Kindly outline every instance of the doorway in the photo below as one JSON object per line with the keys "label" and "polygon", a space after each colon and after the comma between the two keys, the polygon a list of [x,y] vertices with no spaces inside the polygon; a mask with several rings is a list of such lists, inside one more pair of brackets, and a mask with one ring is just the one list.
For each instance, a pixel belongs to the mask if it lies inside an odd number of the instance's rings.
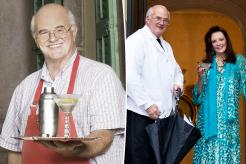
{"label": "doorway", "polygon": [[[191,92],[190,87],[195,84],[197,80],[197,76],[196,72],[197,62],[202,60],[205,54],[204,36],[207,31],[211,26],[216,25],[222,26],[228,33],[231,39],[233,47],[236,53],[244,54],[244,45],[243,34],[238,24],[234,20],[227,16],[220,13],[204,10],[180,10],[171,12],[171,22],[169,27],[164,34],[164,38],[171,44],[174,52],[175,57],[180,66],[184,70],[185,82],[186,94],[190,96]],[[246,113],[243,109],[245,104],[241,97],[239,112],[240,120],[241,158],[241,163],[245,163],[245,117]],[[182,162],[184,164],[188,163],[192,163],[193,151],[192,149],[186,156]]]}

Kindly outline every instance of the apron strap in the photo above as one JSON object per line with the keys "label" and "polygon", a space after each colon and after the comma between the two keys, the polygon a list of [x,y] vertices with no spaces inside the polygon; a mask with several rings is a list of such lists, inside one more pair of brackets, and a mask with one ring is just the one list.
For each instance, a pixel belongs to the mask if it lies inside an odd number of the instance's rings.
{"label": "apron strap", "polygon": [[[67,94],[72,94],[74,89],[75,81],[77,74],[80,59],[80,55],[78,53],[76,57],[76,58],[73,64],[72,71],[70,77],[69,88],[68,86]],[[65,120],[65,114],[63,112],[59,112],[59,124],[57,134],[58,137],[62,137],[64,136]],[[69,113],[69,121],[70,129],[69,127],[70,133],[70,137],[77,137],[77,134],[73,118],[72,113]]]}
{"label": "apron strap", "polygon": [[78,53],[77,55],[73,65],[72,71],[70,77],[70,82],[67,92],[67,94],[72,94],[74,89],[75,81],[76,77],[79,64],[80,59],[80,55]]}
{"label": "apron strap", "polygon": [[32,106],[33,104],[34,106],[38,104],[42,90],[44,80],[42,78],[39,82],[38,86],[36,90],[33,102]]}

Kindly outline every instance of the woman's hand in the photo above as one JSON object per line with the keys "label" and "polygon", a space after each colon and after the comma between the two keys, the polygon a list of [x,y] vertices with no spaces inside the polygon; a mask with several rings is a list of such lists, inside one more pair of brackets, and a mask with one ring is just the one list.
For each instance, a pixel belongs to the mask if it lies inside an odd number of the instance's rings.
{"label": "woman's hand", "polygon": [[204,63],[200,63],[200,65],[199,63],[197,68],[198,76],[198,81],[201,80],[203,75],[206,70],[206,69],[202,64]]}
{"label": "woman's hand", "polygon": [[198,73],[198,87],[199,95],[202,89],[202,77],[207,70],[209,69],[211,64],[207,63],[198,63],[197,71]]}

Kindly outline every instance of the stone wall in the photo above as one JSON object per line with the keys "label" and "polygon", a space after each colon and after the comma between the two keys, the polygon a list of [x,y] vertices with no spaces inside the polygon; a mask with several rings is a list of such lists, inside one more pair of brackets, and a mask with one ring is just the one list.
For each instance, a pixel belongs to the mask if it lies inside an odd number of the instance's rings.
{"label": "stone wall", "polygon": [[[31,36],[29,25],[33,11],[33,4],[28,1],[10,0],[12,1],[5,0],[1,0],[0,11],[0,24],[1,28],[0,37],[0,48],[1,52],[0,57],[0,116],[0,130],[1,132],[3,122],[5,117],[8,106],[13,92],[17,84],[29,74],[34,71],[36,67],[35,62],[35,57],[32,50],[34,46],[33,40]],[[6,151],[0,148],[0,164],[7,164],[7,158]]]}

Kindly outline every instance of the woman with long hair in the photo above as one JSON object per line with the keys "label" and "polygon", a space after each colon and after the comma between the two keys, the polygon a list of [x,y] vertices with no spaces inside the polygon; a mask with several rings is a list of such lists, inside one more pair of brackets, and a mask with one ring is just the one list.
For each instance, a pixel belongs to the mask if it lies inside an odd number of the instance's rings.
{"label": "woman with long hair", "polygon": [[193,103],[199,107],[198,111],[197,126],[201,131],[202,137],[195,146],[193,163],[197,164],[206,163],[228,163],[233,164],[240,163],[240,147],[239,124],[238,112],[239,104],[239,97],[241,93],[244,97],[244,101],[246,98],[246,60],[244,56],[234,53],[234,52],[230,38],[227,32],[222,28],[218,26],[214,26],[209,29],[205,36],[206,56],[202,63],[199,64],[198,69],[198,81],[193,90]]}

